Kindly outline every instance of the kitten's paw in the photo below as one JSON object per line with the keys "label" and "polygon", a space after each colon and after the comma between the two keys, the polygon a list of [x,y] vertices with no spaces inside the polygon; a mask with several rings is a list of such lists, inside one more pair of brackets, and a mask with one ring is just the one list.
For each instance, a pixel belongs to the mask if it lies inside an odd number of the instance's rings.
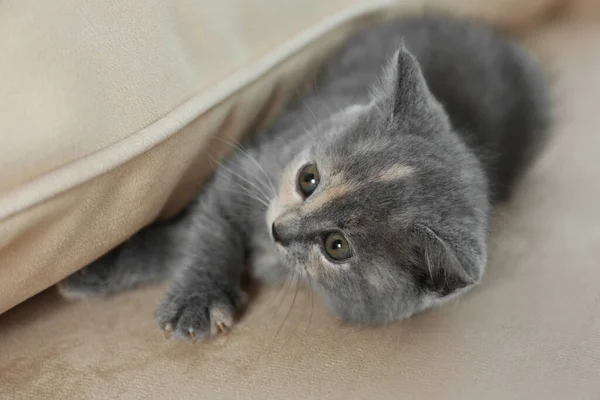
{"label": "kitten's paw", "polygon": [[119,280],[114,277],[110,272],[115,258],[111,252],[90,264],[84,268],[72,274],[57,284],[58,291],[64,297],[71,300],[76,300],[94,297],[105,296],[116,291],[117,288],[121,286]]}
{"label": "kitten's paw", "polygon": [[246,305],[247,297],[245,293],[239,289],[225,290],[220,292],[215,289],[203,292],[180,289],[169,292],[157,310],[156,315],[160,328],[165,332],[166,338],[172,334],[181,339],[201,340],[220,333],[227,334],[233,328],[235,315]]}

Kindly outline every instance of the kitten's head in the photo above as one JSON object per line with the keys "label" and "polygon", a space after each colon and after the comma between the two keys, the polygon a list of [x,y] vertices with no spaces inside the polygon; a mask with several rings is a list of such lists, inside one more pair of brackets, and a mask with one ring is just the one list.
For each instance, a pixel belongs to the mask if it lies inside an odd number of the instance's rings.
{"label": "kitten's head", "polygon": [[336,313],[344,319],[362,322],[385,322],[406,317],[451,297],[478,282],[485,266],[488,207],[486,183],[478,161],[451,130],[446,113],[429,91],[417,62],[407,50],[401,49],[395,56],[370,104],[347,109],[315,127],[312,134],[315,141],[287,166],[280,178],[277,197],[271,201],[266,221],[287,267],[309,280]]}

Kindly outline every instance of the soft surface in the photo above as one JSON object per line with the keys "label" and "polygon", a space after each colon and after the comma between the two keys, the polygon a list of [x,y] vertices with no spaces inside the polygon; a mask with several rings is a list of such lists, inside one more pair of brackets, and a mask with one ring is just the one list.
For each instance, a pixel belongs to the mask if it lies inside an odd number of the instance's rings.
{"label": "soft surface", "polygon": [[490,264],[483,284],[457,303],[387,327],[373,328],[342,326],[304,292],[299,293],[288,317],[295,286],[285,291],[261,289],[246,317],[229,336],[198,345],[164,340],[151,316],[163,288],[149,288],[108,299],[77,303],[64,302],[51,290],[0,316],[0,399],[173,398],[216,399],[398,399],[600,399],[600,268],[600,214],[598,208],[600,169],[600,115],[596,101],[600,92],[600,25],[578,21],[558,22],[527,34],[526,41],[545,61],[554,78],[557,103],[555,138],[522,185],[513,201],[502,210],[496,221]]}

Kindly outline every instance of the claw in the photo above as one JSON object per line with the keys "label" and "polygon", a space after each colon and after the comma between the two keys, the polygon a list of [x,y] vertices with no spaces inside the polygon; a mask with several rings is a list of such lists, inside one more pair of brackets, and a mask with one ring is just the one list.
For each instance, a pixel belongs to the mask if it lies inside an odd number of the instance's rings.
{"label": "claw", "polygon": [[220,321],[216,323],[217,326],[222,333],[222,334],[227,335],[229,332],[229,330],[227,326],[221,321]]}
{"label": "claw", "polygon": [[169,339],[172,336],[173,330],[172,324],[169,323],[165,325],[164,330],[164,335],[165,339]]}

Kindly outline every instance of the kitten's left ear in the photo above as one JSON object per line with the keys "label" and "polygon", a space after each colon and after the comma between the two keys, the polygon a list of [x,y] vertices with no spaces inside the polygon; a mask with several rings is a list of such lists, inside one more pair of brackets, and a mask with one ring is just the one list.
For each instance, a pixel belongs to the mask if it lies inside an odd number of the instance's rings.
{"label": "kitten's left ear", "polygon": [[404,120],[416,119],[420,120],[430,118],[434,115],[439,115],[443,114],[441,107],[431,92],[426,82],[419,63],[415,57],[402,45],[392,58],[384,77],[384,84],[392,102],[392,111],[394,118],[400,118]]}
{"label": "kitten's left ear", "polygon": [[441,238],[432,230],[424,226],[417,226],[415,233],[415,242],[417,249],[417,262],[421,269],[419,273],[423,278],[423,282],[428,290],[435,293],[440,297],[444,297],[454,293],[459,290],[478,283],[481,278],[485,264],[486,254],[471,248],[463,252],[454,248],[446,241]]}

